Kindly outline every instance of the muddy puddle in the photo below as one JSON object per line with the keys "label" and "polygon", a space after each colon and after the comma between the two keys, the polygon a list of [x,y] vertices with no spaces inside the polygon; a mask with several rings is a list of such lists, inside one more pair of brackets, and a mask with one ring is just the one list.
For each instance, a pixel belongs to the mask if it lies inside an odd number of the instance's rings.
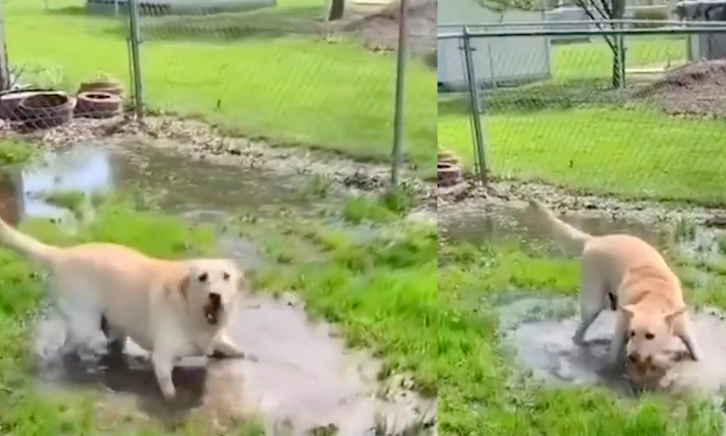
{"label": "muddy puddle", "polygon": [[164,209],[177,212],[196,211],[206,211],[210,213],[255,211],[259,212],[279,206],[296,207],[307,206],[305,197],[301,195],[301,178],[285,177],[259,169],[236,168],[203,161],[192,162],[185,156],[148,147],[138,149],[138,144],[102,144],[91,142],[64,152],[46,154],[36,162],[20,171],[5,175],[2,187],[6,197],[19,197],[19,207],[26,213],[39,216],[57,216],[66,213],[62,208],[44,201],[42,193],[53,191],[79,191],[89,193],[138,188],[154,196]]}
{"label": "muddy puddle", "polygon": [[134,400],[141,411],[167,422],[183,419],[190,410],[201,407],[216,420],[261,416],[271,435],[287,429],[298,435],[312,428],[335,426],[341,435],[379,434],[377,428],[385,428],[388,434],[402,434],[406,429],[434,419],[436,406],[399,387],[387,390],[376,380],[381,369],[379,362],[361,352],[346,351],[342,340],[336,339],[328,325],[309,322],[300,303],[290,296],[277,299],[260,295],[250,295],[240,310],[239,321],[232,329],[232,336],[245,352],[255,355],[258,360],[211,360],[205,372],[203,357],[184,359],[174,373],[179,398],[170,404],[162,401],[146,352],[129,342],[126,365],[104,365],[105,342],[101,334],[92,351],[77,363],[62,362],[54,352],[63,341],[62,322],[57,316],[48,315],[39,324],[35,351],[41,358],[38,363],[41,381],[52,386],[60,384],[93,387]]}
{"label": "muddy puddle", "polygon": [[[489,205],[483,210],[473,210],[457,215],[455,220],[439,220],[439,234],[447,238],[477,242],[511,237],[513,236],[530,240],[545,241],[552,241],[551,231],[547,229],[546,224],[540,221],[536,213],[522,203],[522,205]],[[613,233],[626,233],[638,236],[653,244],[659,244],[662,240],[662,232],[658,227],[648,224],[636,221],[606,216],[596,212],[582,212],[569,214],[563,217],[566,221],[589,233],[598,235]]]}
{"label": "muddy puddle", "polygon": [[[576,316],[559,317],[555,314],[564,315],[563,307],[575,308],[575,300],[526,297],[501,306],[500,310],[505,321],[503,325],[506,342],[515,349],[519,360],[526,368],[531,369],[536,377],[555,384],[586,385],[604,385],[624,394],[634,394],[638,386],[631,384],[624,373],[615,374],[606,370],[608,349],[615,322],[615,311],[603,312],[587,332],[585,347],[576,347],[571,340],[580,318]],[[665,377],[660,382],[658,387],[674,392],[687,393],[718,394],[726,385],[726,368],[723,364],[726,358],[726,322],[722,313],[714,309],[706,309],[691,314],[695,335],[703,350],[703,360],[696,363],[685,357],[685,349],[682,343],[674,338],[668,349],[668,355],[674,360]]]}
{"label": "muddy puddle", "polygon": [[[63,340],[62,322],[51,308],[38,322],[34,350],[37,355],[36,369],[42,389],[94,389],[104,391],[109,404],[145,414],[171,424],[184,420],[191,411],[201,412],[223,428],[234,420],[256,415],[262,420],[270,434],[299,434],[318,427],[335,428],[340,435],[401,434],[407,429],[425,424],[435,433],[436,403],[419,396],[407,387],[411,385],[405,377],[395,376],[384,382],[378,381],[382,363],[363,352],[346,350],[341,339],[335,337],[330,326],[308,321],[302,303],[289,296],[278,299],[256,294],[247,296],[232,335],[245,351],[255,355],[259,360],[211,360],[207,370],[204,357],[186,359],[173,373],[180,397],[172,403],[163,402],[145,352],[129,341],[125,365],[110,365],[104,359],[105,347],[102,335],[78,363],[62,362],[55,352]],[[192,220],[211,221],[247,210],[258,214],[281,205],[302,210],[314,210],[300,194],[300,178],[287,179],[261,171],[189,161],[184,157],[153,150],[137,151],[89,145],[68,153],[47,155],[33,166],[0,176],[1,214],[13,222],[26,215],[65,219],[72,215],[71,211],[47,201],[42,194],[49,191],[81,191],[89,194],[134,186],[153,192],[164,209],[183,214]],[[251,270],[264,262],[252,243],[226,234],[220,238],[222,249]]]}

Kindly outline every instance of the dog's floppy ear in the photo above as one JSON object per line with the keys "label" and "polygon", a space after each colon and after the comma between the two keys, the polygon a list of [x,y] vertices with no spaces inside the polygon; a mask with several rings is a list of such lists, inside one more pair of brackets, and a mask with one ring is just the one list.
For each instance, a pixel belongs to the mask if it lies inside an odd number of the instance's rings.
{"label": "dog's floppy ear", "polygon": [[618,306],[621,311],[627,315],[632,316],[635,312],[635,308],[633,304],[628,304],[630,305],[620,305]]}
{"label": "dog's floppy ear", "polygon": [[189,271],[182,276],[180,278],[178,282],[174,283],[172,290],[180,293],[185,300],[188,295],[188,290],[190,283],[191,277]]}
{"label": "dog's floppy ear", "polygon": [[684,305],[680,307],[664,314],[664,315],[666,322],[670,324],[677,316],[682,315],[685,311],[686,307]]}

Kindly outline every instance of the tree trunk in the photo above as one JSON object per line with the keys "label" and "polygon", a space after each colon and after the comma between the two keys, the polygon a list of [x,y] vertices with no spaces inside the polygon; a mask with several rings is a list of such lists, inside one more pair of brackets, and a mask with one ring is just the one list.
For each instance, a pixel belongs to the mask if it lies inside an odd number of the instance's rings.
{"label": "tree trunk", "polygon": [[342,18],[344,14],[345,4],[345,0],[332,0],[331,8],[330,9],[328,19],[329,21],[333,21],[338,20]]}
{"label": "tree trunk", "polygon": [[[613,50],[613,55],[612,84],[614,88],[619,88],[624,85],[625,79],[624,75],[625,67],[625,59],[626,53],[624,39],[621,35],[615,35],[612,40],[615,44],[612,46]],[[624,18],[625,10],[625,0],[613,0],[611,6],[611,15],[610,19],[619,20]],[[622,28],[622,25],[617,24],[613,24],[613,28]],[[623,40],[623,45],[618,42]]]}

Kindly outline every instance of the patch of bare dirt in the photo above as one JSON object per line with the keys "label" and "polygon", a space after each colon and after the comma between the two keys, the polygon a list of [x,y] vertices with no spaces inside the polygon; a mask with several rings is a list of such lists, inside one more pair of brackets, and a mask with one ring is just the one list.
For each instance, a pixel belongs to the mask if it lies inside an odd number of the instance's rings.
{"label": "patch of bare dirt", "polygon": [[[400,0],[393,2],[378,13],[369,15],[347,25],[346,30],[359,32],[367,49],[378,51],[388,51],[397,50],[399,29],[401,20],[400,7]],[[406,12],[407,32],[410,52],[416,54],[430,54],[436,50],[437,0],[411,0]]]}
{"label": "patch of bare dirt", "polygon": [[713,117],[722,117],[726,115],[726,60],[714,60],[690,64],[676,69],[668,73],[664,78],[640,92],[638,96],[661,109],[667,113],[675,115],[687,115]]}

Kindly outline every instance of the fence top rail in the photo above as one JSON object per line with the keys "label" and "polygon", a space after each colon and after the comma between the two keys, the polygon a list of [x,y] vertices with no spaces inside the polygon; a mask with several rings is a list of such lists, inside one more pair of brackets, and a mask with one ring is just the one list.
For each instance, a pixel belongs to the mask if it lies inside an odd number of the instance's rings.
{"label": "fence top rail", "polygon": [[653,29],[646,28],[636,29],[548,29],[503,30],[487,31],[474,31],[470,30],[470,26],[464,26],[463,31],[459,32],[446,32],[438,33],[437,38],[440,40],[470,38],[518,37],[539,36],[549,37],[558,36],[605,36],[620,35],[629,36],[662,35],[687,35],[704,33],[719,34],[726,34],[726,26],[717,27],[699,26],[677,27]]}
{"label": "fence top rail", "polygon": [[475,28],[524,27],[534,27],[551,25],[564,26],[584,26],[621,24],[625,25],[630,24],[640,24],[670,26],[697,27],[726,27],[726,23],[722,22],[708,22],[692,21],[668,20],[620,19],[616,20],[605,19],[601,20],[561,20],[529,21],[498,23],[468,23],[438,24],[437,27],[442,28],[460,28],[464,27]]}

